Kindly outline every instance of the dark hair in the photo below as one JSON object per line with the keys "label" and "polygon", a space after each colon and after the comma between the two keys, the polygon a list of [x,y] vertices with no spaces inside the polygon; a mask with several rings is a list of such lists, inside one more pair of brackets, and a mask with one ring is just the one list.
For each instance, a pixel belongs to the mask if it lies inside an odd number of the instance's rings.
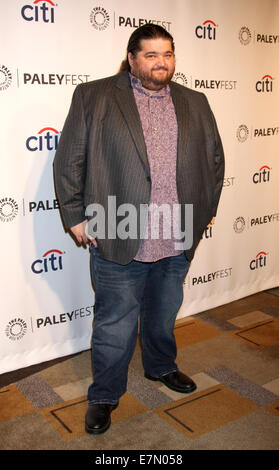
{"label": "dark hair", "polygon": [[121,64],[119,72],[122,72],[126,70],[130,71],[130,65],[128,59],[128,53],[130,52],[135,56],[141,49],[140,43],[142,39],[150,39],[161,38],[165,39],[170,40],[173,52],[174,50],[174,42],[173,38],[170,33],[168,33],[166,29],[156,24],[148,23],[138,28],[132,33],[128,42],[126,59]]}

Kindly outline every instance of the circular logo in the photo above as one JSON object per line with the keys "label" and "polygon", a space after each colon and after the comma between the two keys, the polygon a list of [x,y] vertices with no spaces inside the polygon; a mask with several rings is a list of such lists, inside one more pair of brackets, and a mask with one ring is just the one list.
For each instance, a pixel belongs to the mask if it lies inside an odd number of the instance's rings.
{"label": "circular logo", "polygon": [[2,65],[0,65],[0,89],[1,91],[6,89],[11,85],[12,81],[12,75],[8,68],[6,66]]}
{"label": "circular logo", "polygon": [[245,219],[242,217],[238,217],[235,221],[233,225],[234,231],[237,233],[242,233],[245,227]]}
{"label": "circular logo", "polygon": [[241,28],[239,32],[239,39],[242,45],[248,45],[250,43],[251,39],[251,33],[248,27],[245,26]]}
{"label": "circular logo", "polygon": [[237,135],[237,140],[238,138],[239,142],[245,142],[247,140],[249,133],[248,127],[247,126],[243,124],[238,127],[236,135]]}
{"label": "circular logo", "polygon": [[105,9],[101,7],[94,7],[90,14],[90,20],[91,24],[96,30],[101,31],[107,28],[109,24],[110,19],[109,15]]}
{"label": "circular logo", "polygon": [[173,77],[173,80],[178,83],[182,84],[183,86],[187,86],[188,81],[187,80],[186,76],[182,73],[180,72],[176,72]]}
{"label": "circular logo", "polygon": [[14,318],[16,319],[11,320],[6,327],[5,331],[8,338],[13,341],[21,340],[26,333],[27,331],[27,325],[25,321],[23,319],[19,318]]}
{"label": "circular logo", "polygon": [[11,198],[6,197],[1,199],[0,200],[0,220],[3,222],[9,222],[13,220],[16,216],[18,213],[18,205],[15,200]]}

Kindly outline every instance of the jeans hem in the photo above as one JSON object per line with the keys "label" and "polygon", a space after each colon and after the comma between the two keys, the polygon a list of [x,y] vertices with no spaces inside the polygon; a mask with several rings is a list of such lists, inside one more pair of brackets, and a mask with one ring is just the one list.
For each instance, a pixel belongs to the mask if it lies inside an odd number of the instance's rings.
{"label": "jeans hem", "polygon": [[89,406],[95,404],[105,404],[114,405],[118,404],[119,400],[105,400],[99,399],[101,400],[89,400],[88,402]]}
{"label": "jeans hem", "polygon": [[152,374],[147,374],[150,375],[152,377],[157,378],[155,379],[160,379],[162,377],[170,374],[174,372],[178,371],[178,368],[174,368],[174,369],[169,370],[166,372],[161,373],[159,376],[155,376]]}
{"label": "jeans hem", "polygon": [[173,369],[165,373],[165,372],[161,374],[160,374],[159,378],[163,377],[164,376],[168,375],[174,372],[177,372],[178,370],[178,368],[174,368],[176,369]]}

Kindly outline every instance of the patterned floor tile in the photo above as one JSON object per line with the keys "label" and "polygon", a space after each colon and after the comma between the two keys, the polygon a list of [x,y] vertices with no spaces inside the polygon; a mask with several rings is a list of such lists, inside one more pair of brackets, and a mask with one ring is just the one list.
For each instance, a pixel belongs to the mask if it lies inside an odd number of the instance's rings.
{"label": "patterned floor tile", "polygon": [[265,292],[267,292],[271,294],[279,296],[279,287],[278,287],[271,289]]}
{"label": "patterned floor tile", "polygon": [[[177,362],[180,369],[188,375],[192,376],[197,373],[203,372],[216,367],[222,364],[231,369],[236,371],[240,370],[247,365],[248,373],[252,366],[252,368],[256,366],[260,367],[261,365],[255,356],[255,350],[249,346],[239,341],[233,336],[228,333],[208,339],[205,341],[199,342],[178,350]],[[270,380],[270,375],[268,375],[266,380],[263,380],[266,382]]]}
{"label": "patterned floor tile", "polygon": [[275,318],[278,318],[279,320],[279,307],[276,307],[267,305],[263,307],[260,310],[265,313]]}
{"label": "patterned floor tile", "polygon": [[91,359],[91,351],[86,351],[83,353],[73,357],[70,361],[65,361],[57,364],[51,367],[39,372],[38,374],[50,387],[55,388],[68,383],[74,382],[85,379],[90,375],[92,370]]}
{"label": "patterned floor tile", "polygon": [[77,398],[84,395],[85,397],[87,394],[89,385],[92,383],[92,377],[88,377],[88,378],[74,382],[72,382],[62,385],[58,387],[54,388],[54,392],[56,393],[63,398],[64,401],[66,401]]}
{"label": "patterned floor tile", "polygon": [[267,390],[261,386],[250,381],[242,377],[235,372],[223,366],[220,366],[216,368],[208,371],[207,370],[207,374],[241,395],[241,396],[245,397],[260,406],[264,406],[268,404],[272,403],[277,400],[277,395],[273,394],[272,392]]}
{"label": "patterned floor tile", "polygon": [[266,306],[279,308],[279,299],[277,296],[268,294],[264,292],[262,292],[231,302],[231,303],[220,306],[213,309],[209,309],[207,312],[223,320],[230,320],[231,318],[257,310],[263,310]]}
{"label": "patterned floor tile", "polygon": [[232,333],[235,337],[255,348],[260,349],[279,343],[279,320],[274,319],[264,322],[260,322]]}
{"label": "patterned floor tile", "polygon": [[[278,416],[279,418],[279,399],[277,402],[272,404],[273,405],[266,406],[265,409],[266,409],[270,412]],[[278,421],[278,427],[279,425],[279,419]]]}
{"label": "patterned floor tile", "polygon": [[151,382],[144,378],[140,344],[139,339],[129,368],[128,391],[121,399],[119,407],[112,413],[112,425],[107,432],[99,436],[86,435],[84,428],[84,419],[87,408],[87,389],[91,381],[91,351],[85,351],[38,368],[29,367],[21,371],[15,371],[14,377],[3,373],[0,391],[0,449],[88,449],[92,450],[119,449],[189,449],[193,450],[216,449],[279,449],[279,297],[272,292],[262,292],[248,297],[177,321],[175,330],[178,346],[177,364],[180,370],[190,376],[197,383],[197,390],[190,394],[181,394],[170,390],[160,382]]}
{"label": "patterned floor tile", "polygon": [[[247,451],[254,450],[279,450],[279,434],[278,417],[264,409],[260,408],[259,410],[249,414],[216,429],[209,433],[204,434],[192,441],[192,445],[191,449],[196,450],[221,450],[225,451],[234,450],[239,451],[243,450]],[[241,459],[241,452],[237,452],[238,459]],[[247,456],[250,463],[252,463],[248,452]],[[254,457],[258,458],[259,454],[255,452]],[[230,455],[226,452],[225,456]]]}
{"label": "patterned floor tile", "polygon": [[216,329],[197,320],[194,320],[177,326],[174,331],[178,349],[195,343],[204,341],[208,339],[223,334]]}
{"label": "patterned floor tile", "polygon": [[173,427],[168,425],[166,421],[162,419],[156,414],[150,411],[148,412],[139,414],[126,420],[115,423],[105,433],[95,436],[87,434],[80,437],[73,441],[65,441],[65,445],[78,450],[89,450],[92,454],[97,450],[108,451],[116,450],[121,456],[121,451],[126,450],[140,450],[144,449],[144,453],[151,453],[145,451],[164,450],[162,451],[188,449],[192,442],[184,437],[184,435],[179,432]]}
{"label": "patterned floor tile", "polygon": [[[147,407],[151,409],[161,406],[170,402],[170,398],[164,393],[160,389],[159,387],[154,385],[154,382],[151,382],[145,378],[141,375],[139,375],[133,371],[129,369],[127,389],[129,393],[139,400]],[[155,384],[157,385],[157,381]]]}
{"label": "patterned floor tile", "polygon": [[[84,421],[88,405],[87,397],[84,396],[77,399],[68,401],[60,405],[54,406],[46,409],[40,410],[40,412],[48,422],[64,440],[68,440],[75,439],[85,434]],[[141,403],[128,393],[126,393],[122,398],[117,409],[113,411],[111,418],[112,424],[128,419],[133,416],[148,411],[148,409]]]}
{"label": "patterned floor tile", "polygon": [[162,418],[181,432],[189,439],[194,439],[202,434],[207,433],[241,417],[258,410],[258,406],[248,400],[222,385],[218,385],[203,391],[192,395],[191,397],[174,402],[170,405],[154,410]]}
{"label": "patterned floor tile", "polygon": [[42,408],[48,407],[63,402],[63,398],[56,392],[45,382],[36,374],[24,379],[16,383],[18,388],[28,399],[37,409]]}
{"label": "patterned floor tile", "polygon": [[31,413],[35,411],[34,406],[30,402],[21,392],[15,385],[11,385],[0,390],[0,422],[3,421],[8,420],[17,416],[21,416],[25,414]]}
{"label": "patterned floor tile", "polygon": [[66,448],[66,443],[38,412],[35,412],[24,415],[15,417],[6,421],[0,422],[0,450],[62,450]]}
{"label": "patterned floor tile", "polygon": [[200,320],[221,331],[225,332],[229,331],[233,331],[237,328],[233,324],[228,321],[227,321],[222,318],[216,317],[213,313],[209,311],[205,311],[196,315],[196,319]]}
{"label": "patterned floor tile", "polygon": [[[204,373],[200,373],[191,377],[194,382],[196,383],[197,387],[196,391],[192,393],[194,393],[207,389],[213,386],[218,384],[219,382],[208,375]],[[176,401],[184,397],[188,397],[191,395],[188,393],[182,393],[171,390],[165,386],[164,385],[159,388],[160,391],[169,396],[174,401]]]}
{"label": "patterned floor tile", "polygon": [[272,319],[272,317],[260,311],[254,311],[246,314],[234,317],[233,318],[228,321],[239,328],[243,328],[259,322],[268,321]]}
{"label": "patterned floor tile", "polygon": [[88,402],[87,397],[80,397],[79,399],[71,400],[59,405],[54,406],[40,410],[41,415],[44,417],[53,428],[64,440],[68,440],[73,439],[84,434],[85,433],[84,426],[84,419],[86,411],[88,406]]}
{"label": "patterned floor tile", "polygon": [[[279,378],[278,378],[263,385],[263,389],[264,388],[279,396]],[[278,374],[279,376],[279,371]]]}

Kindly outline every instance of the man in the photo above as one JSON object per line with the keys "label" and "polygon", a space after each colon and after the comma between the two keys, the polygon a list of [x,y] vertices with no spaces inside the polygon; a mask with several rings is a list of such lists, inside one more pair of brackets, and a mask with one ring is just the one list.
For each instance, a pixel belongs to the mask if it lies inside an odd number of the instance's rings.
{"label": "man", "polygon": [[[54,163],[56,186],[65,225],[75,237],[78,243],[87,243],[91,239],[91,269],[96,292],[92,345],[92,357],[94,381],[88,391],[89,406],[86,415],[86,431],[96,435],[109,429],[111,411],[117,407],[120,397],[126,392],[128,368],[137,340],[139,315],[143,365],[146,379],[160,381],[171,389],[185,393],[193,392],[197,386],[188,376],[179,371],[175,362],[177,350],[173,331],[176,317],[183,298],[183,282],[197,246],[207,225],[216,213],[224,177],[224,160],[222,146],[214,118],[205,96],[171,81],[175,68],[174,45],[172,36],[161,26],[147,24],[133,31],[128,44],[127,59],[121,72],[114,76],[80,85],[76,88],[69,113],[61,136]],[[130,224],[123,225],[128,212],[133,216],[129,220]],[[104,219],[95,218],[99,208]],[[158,216],[158,207],[165,209]]]}

